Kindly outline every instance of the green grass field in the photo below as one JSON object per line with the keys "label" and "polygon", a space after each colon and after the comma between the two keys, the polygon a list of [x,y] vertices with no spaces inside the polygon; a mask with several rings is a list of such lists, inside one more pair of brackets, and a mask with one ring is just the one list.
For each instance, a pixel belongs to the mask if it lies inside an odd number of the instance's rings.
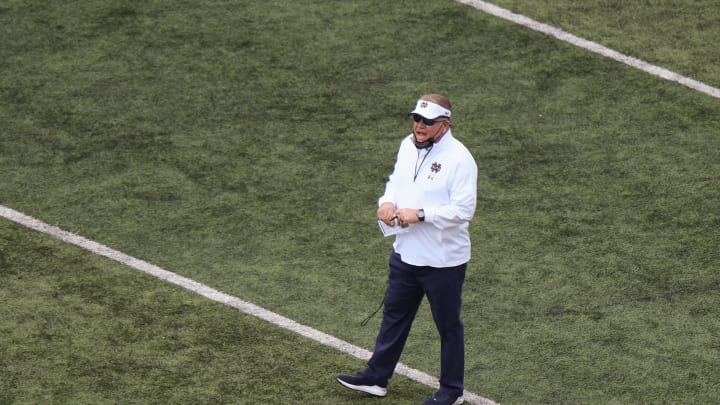
{"label": "green grass field", "polygon": [[[376,201],[392,168],[399,140],[411,130],[406,114],[422,93],[443,92],[454,102],[453,133],[471,149],[479,164],[479,206],[472,224],[473,252],[465,288],[466,389],[503,404],[711,404],[720,402],[720,277],[718,271],[720,236],[720,101],[451,1],[120,1],[0,1],[0,204],[193,279],[364,348],[372,349],[380,318],[358,325],[381,302],[391,240],[382,238],[375,222]],[[362,361],[3,219],[0,223],[0,404],[376,403],[339,387],[333,376],[363,368]],[[499,5],[714,86],[720,85],[716,47],[720,13],[711,1],[582,2],[498,1]],[[434,326],[426,308],[420,312],[401,362],[437,376],[439,352]],[[397,375],[383,404],[418,404],[434,390]]]}

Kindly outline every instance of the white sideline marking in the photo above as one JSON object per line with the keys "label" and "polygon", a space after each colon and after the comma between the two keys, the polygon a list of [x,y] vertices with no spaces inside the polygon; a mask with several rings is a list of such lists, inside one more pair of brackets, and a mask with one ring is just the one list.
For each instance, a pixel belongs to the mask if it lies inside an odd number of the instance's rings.
{"label": "white sideline marking", "polygon": [[[209,299],[234,308],[246,314],[251,315],[340,351],[351,355],[366,362],[373,353],[366,350],[275,313],[187,278],[80,236],[48,224],[9,208],[0,205],[0,216],[29,228],[82,248],[186,289]],[[436,389],[440,386],[438,380],[434,377],[400,363],[396,369],[396,373]],[[467,402],[480,405],[497,405],[495,402],[465,390],[464,396]]]}
{"label": "white sideline marking", "polygon": [[708,85],[690,78],[616,51],[594,42],[576,36],[562,30],[531,19],[523,15],[514,13],[508,10],[480,0],[456,0],[457,2],[465,4],[487,13],[537,31],[614,60],[661,78],[672,81],[713,97],[720,98],[720,89]]}

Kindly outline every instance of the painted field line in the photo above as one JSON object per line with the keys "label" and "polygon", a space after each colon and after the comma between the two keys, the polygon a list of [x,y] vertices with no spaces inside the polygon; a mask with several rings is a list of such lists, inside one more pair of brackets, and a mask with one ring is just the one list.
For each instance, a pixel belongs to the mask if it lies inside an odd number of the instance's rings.
{"label": "painted field line", "polygon": [[508,10],[480,0],[454,0],[460,3],[471,6],[486,13],[512,22],[540,32],[611,59],[625,64],[655,76],[672,81],[713,97],[720,98],[720,89],[660,67],[616,51],[594,42],[581,38],[557,28],[531,19],[523,15],[514,13]]}
{"label": "painted field line", "polygon": [[[163,280],[191,291],[209,299],[234,308],[246,314],[251,315],[345,353],[364,361],[368,360],[373,353],[332,336],[230,295],[142,260],[133,257],[73,233],[66,231],[4,206],[0,205],[0,216],[29,228],[82,248]],[[409,367],[401,363],[396,367],[396,373],[436,389],[440,386],[437,378],[418,370]],[[466,390],[464,394],[466,402],[481,405],[496,405],[496,403]]]}

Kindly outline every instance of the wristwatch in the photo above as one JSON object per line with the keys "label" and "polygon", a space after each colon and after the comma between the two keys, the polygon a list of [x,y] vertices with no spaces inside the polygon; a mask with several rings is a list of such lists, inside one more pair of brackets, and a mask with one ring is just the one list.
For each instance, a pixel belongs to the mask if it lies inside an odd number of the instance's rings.
{"label": "wristwatch", "polygon": [[417,217],[421,223],[422,222],[425,221],[425,214],[424,209],[419,209],[417,212]]}

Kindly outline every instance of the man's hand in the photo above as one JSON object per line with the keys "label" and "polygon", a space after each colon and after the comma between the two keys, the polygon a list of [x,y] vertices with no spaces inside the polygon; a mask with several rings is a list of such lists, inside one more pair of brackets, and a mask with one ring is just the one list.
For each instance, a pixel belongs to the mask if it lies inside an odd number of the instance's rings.
{"label": "man's hand", "polygon": [[386,224],[390,226],[394,226],[396,217],[396,209],[393,203],[387,202],[381,204],[377,211],[378,218]]}
{"label": "man's hand", "polygon": [[420,222],[417,214],[418,214],[419,209],[409,208],[402,208],[397,210],[396,210],[394,215],[396,215],[399,223],[401,227],[406,227],[410,224]]}

